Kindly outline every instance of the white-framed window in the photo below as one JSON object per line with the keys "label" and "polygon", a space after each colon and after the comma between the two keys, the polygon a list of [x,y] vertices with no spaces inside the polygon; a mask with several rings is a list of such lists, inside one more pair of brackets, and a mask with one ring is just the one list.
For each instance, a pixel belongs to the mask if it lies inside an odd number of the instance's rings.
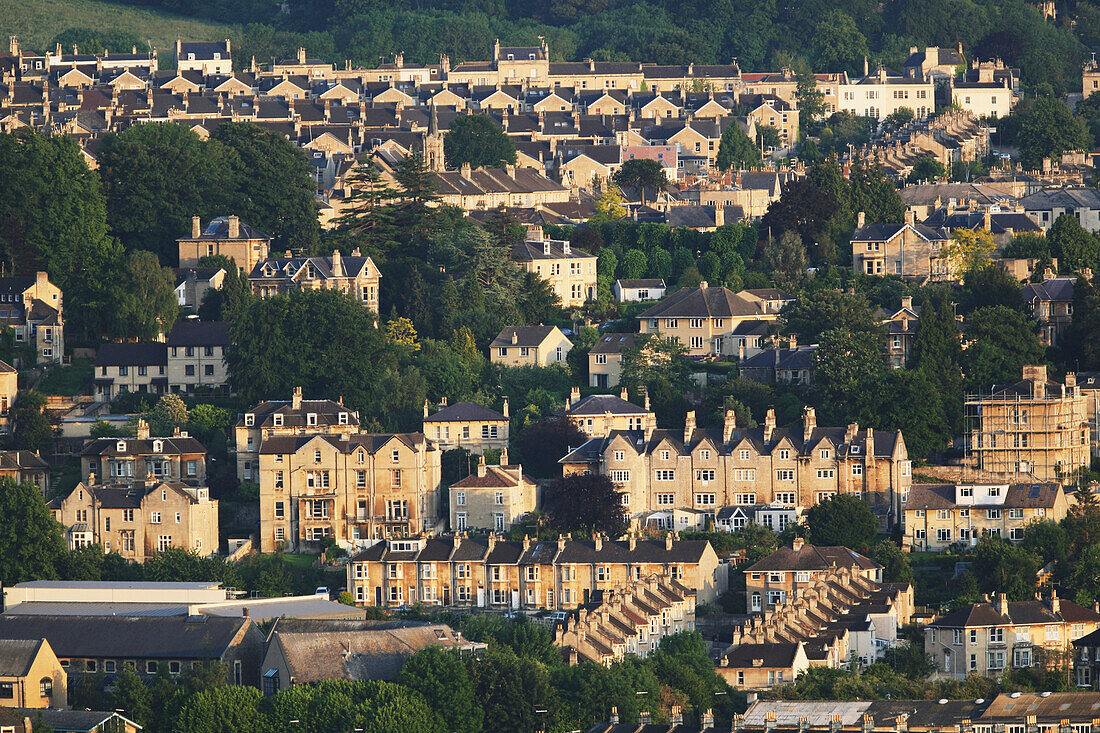
{"label": "white-framed window", "polygon": [[863,476],[863,464],[853,464],[851,467],[851,476]]}
{"label": "white-framed window", "polygon": [[674,493],[656,493],[656,502],[658,506],[672,506],[675,502]]}
{"label": "white-framed window", "polygon": [[455,502],[457,506],[466,506],[466,491],[456,491],[455,496]]}
{"label": "white-framed window", "polygon": [[742,506],[750,506],[756,504],[756,493],[739,493],[735,495],[735,504]]}
{"label": "white-framed window", "polygon": [[795,477],[795,471],[791,469],[780,469],[776,471],[776,481],[794,481]]}
{"label": "white-framed window", "polygon": [[716,476],[715,469],[696,469],[696,481],[707,482],[714,481]]}
{"label": "white-framed window", "polygon": [[670,482],[675,480],[675,469],[655,469],[655,480],[658,481]]}
{"label": "white-framed window", "polygon": [[697,493],[695,496],[695,502],[696,506],[715,506],[715,494],[711,493]]}
{"label": "white-framed window", "polygon": [[629,482],[630,478],[630,471],[626,470],[614,470],[610,472],[610,477],[612,482],[621,484]]}

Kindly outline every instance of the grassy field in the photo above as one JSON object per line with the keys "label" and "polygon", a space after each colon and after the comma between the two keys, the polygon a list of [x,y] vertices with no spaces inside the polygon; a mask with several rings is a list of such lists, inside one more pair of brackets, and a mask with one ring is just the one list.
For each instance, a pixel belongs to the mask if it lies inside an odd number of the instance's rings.
{"label": "grassy field", "polygon": [[214,40],[237,36],[235,27],[175,16],[157,11],[98,0],[0,0],[0,34],[6,51],[8,36],[18,36],[22,48],[43,51],[47,50],[58,33],[70,28],[81,28],[128,31],[145,37],[158,49],[162,67],[174,67],[174,46],[177,37],[186,40]]}

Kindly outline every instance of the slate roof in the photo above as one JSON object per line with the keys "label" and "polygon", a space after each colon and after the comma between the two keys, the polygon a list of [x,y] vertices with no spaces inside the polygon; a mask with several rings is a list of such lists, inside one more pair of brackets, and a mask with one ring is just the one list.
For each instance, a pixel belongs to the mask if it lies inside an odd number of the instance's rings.
{"label": "slate roof", "polygon": [[1083,208],[1092,209],[1100,209],[1100,191],[1089,188],[1077,188],[1075,189],[1051,189],[1040,191],[1020,199],[1020,203],[1026,211],[1035,211],[1052,210],[1056,208],[1071,209]]}
{"label": "slate roof", "polygon": [[1056,615],[1046,602],[1039,600],[1031,600],[1007,603],[1007,614],[1002,614],[994,604],[983,601],[958,610],[935,620],[929,626],[937,628],[958,628],[1015,625],[1041,625],[1065,622],[1100,622],[1100,614],[1067,600],[1059,599],[1060,610]]}
{"label": "slate roof", "polygon": [[140,730],[140,726],[116,712],[62,709],[58,708],[6,708],[22,718],[29,718],[35,725],[39,720],[45,726],[57,733],[88,733],[105,730],[109,721],[122,720]]}
{"label": "slate roof", "polygon": [[508,421],[504,415],[487,407],[468,401],[462,401],[443,407],[425,419],[425,422],[457,422],[480,421]]}
{"label": "slate roof", "polygon": [[1056,277],[1037,283],[1029,283],[1022,290],[1021,297],[1026,302],[1073,301],[1076,277]]}
{"label": "slate roof", "polygon": [[[538,325],[535,326],[505,327],[491,343],[489,348],[510,347],[536,347],[542,344],[557,327]],[[514,333],[517,338],[516,343],[511,340]]]}
{"label": "slate roof", "polygon": [[620,288],[662,288],[666,287],[665,281],[659,277],[655,279],[620,279],[616,281]]}
{"label": "slate roof", "polygon": [[[220,240],[229,239],[229,216],[220,216],[209,221],[196,241],[207,240]],[[258,230],[243,222],[239,222],[239,234],[237,239],[244,240],[265,240],[269,242],[271,238]],[[191,240],[190,236],[182,239]]]}
{"label": "slate roof", "polygon": [[162,343],[145,342],[147,343],[106,343],[101,345],[97,351],[94,366],[159,366],[167,364],[167,345]]}
{"label": "slate roof", "polygon": [[603,333],[598,340],[589,350],[589,354],[621,354],[633,347],[636,343],[640,335],[636,333]]}
{"label": "slate roof", "polygon": [[773,369],[777,370],[792,369],[812,369],[814,365],[814,355],[818,348],[818,344],[799,346],[793,348],[766,349],[755,355],[744,360],[741,364],[741,369]]}
{"label": "slate roof", "polygon": [[199,346],[229,346],[231,342],[230,337],[229,326],[228,322],[220,322],[193,320],[184,320],[176,323],[168,337],[167,345],[176,347]]}
{"label": "slate roof", "polygon": [[26,450],[6,450],[0,452],[0,470],[39,469],[49,469],[49,464],[38,455],[32,451]]}
{"label": "slate roof", "polygon": [[594,394],[585,397],[564,412],[568,416],[601,416],[607,413],[615,415],[627,415],[646,414],[646,410],[623,399],[617,395]]}
{"label": "slate roof", "polygon": [[723,287],[708,287],[685,288],[675,292],[637,316],[640,319],[676,317],[685,318],[745,317],[767,315],[764,303],[747,299]]}
{"label": "slate roof", "polygon": [[248,619],[204,616],[198,617],[12,616],[0,615],[0,639],[47,639],[59,658],[118,658],[141,659],[218,659],[225,653],[243,627],[253,623]]}
{"label": "slate roof", "polygon": [[[924,226],[934,229],[944,228],[952,230],[960,228],[983,228],[985,223],[983,212],[973,212],[959,211],[949,214],[945,208],[935,210],[923,223]],[[1008,212],[990,214],[989,230],[993,234],[1005,234],[1011,229],[1013,233],[1028,232],[1042,232],[1041,228],[1024,213]]]}
{"label": "slate roof", "polygon": [[[301,401],[299,410],[294,408],[292,401],[266,401],[255,406],[246,413],[254,415],[256,427],[269,427],[273,425],[273,415],[278,414],[283,416],[283,427],[306,427],[306,415],[310,413],[316,415],[317,427],[339,425],[339,413],[346,413],[350,424],[355,425],[358,421],[357,415],[345,406],[333,400],[306,400]],[[243,426],[243,417],[237,424]]]}
{"label": "slate roof", "polygon": [[[513,260],[522,262],[538,260],[549,260],[575,258],[580,259],[597,259],[597,257],[584,250],[577,249],[570,247],[570,251],[566,254],[565,247],[567,243],[563,240],[547,240],[543,241],[526,241],[513,245],[512,252]],[[549,245],[547,253],[547,244]]]}
{"label": "slate roof", "polygon": [[908,225],[904,224],[885,224],[873,223],[857,229],[851,237],[851,242],[886,242],[897,236],[907,227],[912,228],[916,233],[927,241],[946,241],[950,239],[950,234],[943,229],[935,229],[919,224]]}
{"label": "slate roof", "polygon": [[[175,436],[159,437],[155,436],[148,439],[103,437],[94,439],[87,443],[81,452],[81,456],[151,455],[156,454],[170,455],[175,454],[197,453],[206,454],[206,449],[198,440],[192,437]],[[153,451],[153,441],[161,441],[163,450]],[[125,450],[120,451],[117,447],[123,443]]]}
{"label": "slate roof", "polygon": [[[518,486],[519,482],[517,474],[520,466],[486,466],[485,476],[479,476],[476,472],[451,485],[451,488],[502,488]],[[522,479],[528,484],[533,486],[536,481],[525,474]]]}
{"label": "slate roof", "polygon": [[838,546],[816,546],[806,543],[797,551],[790,547],[781,547],[770,555],[747,568],[745,572],[816,570],[826,570],[832,567],[852,567],[862,570],[871,570],[882,569],[882,565],[866,557],[847,548]]}
{"label": "slate roof", "polygon": [[433,646],[468,648],[472,646],[445,624],[425,624],[398,628],[347,630],[308,633],[294,632],[277,628],[273,630],[269,645],[282,649],[289,671],[297,684],[318,682],[326,680],[395,680],[407,658],[418,651]]}
{"label": "slate roof", "polygon": [[799,644],[795,643],[777,642],[775,643],[756,643],[740,644],[729,649],[724,655],[727,665],[732,668],[748,668],[757,666],[753,660],[763,660],[761,667],[766,668],[789,668],[794,664]]}
{"label": "slate roof", "polygon": [[40,638],[14,639],[0,639],[0,677],[22,677],[29,673],[31,666],[38,655],[44,639]]}

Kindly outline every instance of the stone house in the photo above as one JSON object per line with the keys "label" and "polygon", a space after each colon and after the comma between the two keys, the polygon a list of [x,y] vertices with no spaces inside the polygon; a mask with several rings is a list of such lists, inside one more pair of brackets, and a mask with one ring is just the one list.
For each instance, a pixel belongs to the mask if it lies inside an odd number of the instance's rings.
{"label": "stone house", "polygon": [[1088,466],[1091,458],[1091,432],[1087,400],[1077,383],[1075,374],[1069,373],[1062,384],[1048,379],[1046,365],[1028,365],[1023,367],[1021,381],[1008,385],[992,385],[989,392],[970,396],[966,403],[968,413],[976,417],[968,437],[971,460],[976,468],[997,475],[1010,477],[1022,474],[1034,481],[1061,481],[1079,468]]}
{"label": "stone house", "polygon": [[349,295],[355,300],[364,304],[374,313],[378,313],[380,272],[371,258],[362,256],[357,248],[348,256],[342,256],[339,250],[334,250],[331,257],[274,257],[261,260],[250,271],[249,278],[254,294],[265,298],[294,290],[312,290],[333,289]]}
{"label": "stone house", "polygon": [[795,642],[739,643],[722,654],[715,671],[727,684],[736,689],[751,690],[760,690],[792,682],[810,667],[804,644],[800,640]]}
{"label": "stone house", "polygon": [[232,62],[231,43],[228,38],[221,42],[184,42],[178,39],[175,46],[176,52],[176,70],[180,73],[191,71],[198,72],[200,76],[223,75],[232,75]]}
{"label": "stone house", "polygon": [[0,477],[7,477],[18,483],[30,483],[39,489],[45,497],[49,484],[49,465],[42,459],[38,453],[26,450],[5,450],[0,452]]}
{"label": "stone house", "polygon": [[[1029,283],[1024,286],[1021,296],[1039,327],[1040,341],[1046,347],[1056,346],[1062,333],[1072,324],[1074,292],[1077,276],[1056,277],[1052,268],[1044,270],[1042,282]],[[1081,273],[1086,282],[1092,282],[1092,272],[1090,268],[1084,268]]]}
{"label": "stone house", "polygon": [[505,327],[491,343],[489,349],[490,362],[506,366],[539,366],[546,367],[556,363],[564,363],[566,356],[572,347],[572,342],[555,326],[527,326]]}
{"label": "stone house", "polygon": [[472,402],[458,402],[450,406],[445,397],[437,410],[429,416],[429,404],[425,400],[424,411],[423,433],[443,452],[461,447],[473,454],[483,455],[488,450],[506,450],[509,442],[509,409],[507,397],[503,403],[502,413]]}
{"label": "stone house", "polygon": [[81,453],[81,477],[90,484],[129,483],[133,481],[167,481],[182,482],[194,485],[205,485],[207,478],[206,449],[195,439],[177,429],[175,435],[160,437],[150,436],[149,425],[143,420],[139,420],[136,438],[96,438],[87,443]]}
{"label": "stone house", "polygon": [[973,546],[983,534],[1018,541],[1022,540],[1026,526],[1035,521],[1060,522],[1066,515],[1070,503],[1059,483],[1040,484],[1010,484],[951,485],[917,484],[912,487],[904,509],[904,544],[915,550],[943,550],[960,543]]}
{"label": "stone house", "polygon": [[818,427],[813,409],[807,408],[802,429],[776,427],[774,410],[769,410],[762,428],[738,428],[733,411],[726,411],[722,429],[697,428],[694,412],[687,413],[684,430],[655,429],[647,425],[641,431],[620,429],[598,434],[560,459],[564,474],[591,473],[607,474],[624,494],[623,503],[634,518],[658,510],[691,509],[715,515],[724,506],[783,508],[791,515],[841,492],[862,498],[889,523],[897,521],[911,482],[910,464],[901,431],[879,431],[853,424],[843,428]]}
{"label": "stone house", "polygon": [[617,386],[620,380],[622,371],[622,360],[625,354],[637,344],[637,334],[631,333],[603,333],[589,351],[588,360],[589,386],[594,388],[607,389]]}
{"label": "stone house", "polygon": [[554,629],[554,644],[561,649],[563,656],[570,665],[588,661],[606,666],[624,659],[628,654],[644,658],[659,647],[660,642],[665,636],[695,630],[695,596],[691,590],[669,576],[640,577],[623,587],[600,593],[600,602],[593,608],[582,608]]}
{"label": "stone house", "polygon": [[1066,214],[1076,217],[1081,226],[1091,232],[1100,231],[1100,193],[1096,189],[1084,188],[1051,188],[1036,192],[1021,198],[1019,204],[1032,220],[1041,227],[1045,233],[1059,217]]}
{"label": "stone house", "polygon": [[711,287],[704,281],[696,288],[685,288],[670,295],[637,316],[641,334],[656,334],[663,338],[676,338],[686,349],[689,356],[719,356],[736,354],[737,344],[733,336],[739,325],[746,321],[775,322],[783,305],[791,300],[789,296],[773,290],[733,292],[723,287]]}
{"label": "stone house", "polygon": [[262,442],[266,437],[317,434],[348,435],[359,432],[359,415],[357,411],[351,411],[340,402],[329,400],[304,400],[301,387],[296,387],[290,400],[280,400],[262,402],[242,415],[234,427],[234,438],[238,479],[242,481],[258,481],[259,451]]}
{"label": "stone house", "polygon": [[774,347],[761,350],[757,353],[740,361],[738,367],[740,376],[753,381],[769,384],[809,385],[813,383],[813,374],[815,370],[814,355],[818,349],[818,345],[796,345],[792,336],[792,345],[787,348]]}
{"label": "stone house", "polygon": [[5,707],[40,709],[45,708],[67,708],[67,675],[46,638],[28,639],[0,639],[0,703]]}
{"label": "stone house", "polygon": [[200,259],[205,256],[221,255],[234,261],[241,272],[250,273],[256,264],[268,256],[271,242],[271,237],[241,222],[236,215],[214,218],[203,229],[199,217],[193,217],[191,236],[177,239],[179,267],[183,268],[198,267]]}
{"label": "stone house", "polygon": [[149,342],[133,343],[104,343],[98,347],[93,365],[94,371],[95,399],[101,402],[109,402],[119,395],[129,392],[146,392],[152,394],[163,394],[169,391],[167,368],[167,347],[165,343]]}
{"label": "stone house", "polygon": [[496,532],[506,532],[519,523],[524,516],[535,510],[537,490],[535,481],[522,473],[522,465],[508,465],[508,455],[506,449],[502,454],[499,466],[486,466],[484,455],[480,457],[474,473],[451,485],[449,490],[450,526],[454,532],[464,532],[468,530],[488,530]]}
{"label": "stone house", "polygon": [[944,247],[950,240],[950,234],[944,230],[936,230],[916,223],[914,211],[906,210],[904,224],[866,224],[863,211],[857,214],[857,227],[851,239],[854,271],[870,275],[898,275],[906,279],[944,281],[956,278],[942,252]]}
{"label": "stone house", "polygon": [[1096,631],[1100,624],[1100,613],[1059,598],[1053,590],[1047,597],[1011,603],[1002,592],[993,601],[985,600],[936,619],[924,629],[924,652],[931,657],[938,672],[952,679],[963,679],[971,674],[998,677],[1008,669],[1023,669],[1060,663],[1063,656],[1072,650],[1074,641]]}
{"label": "stone house", "polygon": [[695,593],[696,603],[711,603],[726,589],[728,571],[707,541],[675,540],[670,533],[664,540],[640,540],[633,536],[624,541],[611,541],[599,536],[586,542],[563,536],[556,541],[505,541],[491,535],[486,539],[470,539],[460,532],[451,538],[421,538],[393,539],[377,543],[353,557],[348,564],[348,586],[358,604],[388,607],[419,602],[435,605],[493,609],[574,609],[597,598],[595,594],[626,586],[630,581],[654,575],[667,575]]}
{"label": "stone house", "polygon": [[[801,538],[796,538],[791,547],[781,547],[767,557],[744,569],[748,612],[768,614],[774,609],[799,598],[803,591],[812,587],[837,568],[846,568],[870,581],[881,584],[883,565],[845,547],[816,546],[805,543]],[[912,612],[911,598],[908,612]]]}
{"label": "stone house", "polygon": [[218,500],[210,499],[209,488],[176,481],[135,481],[131,483],[96,484],[80,482],[67,497],[52,500],[53,515],[64,527],[70,549],[97,544],[106,552],[118,552],[123,558],[143,563],[158,552],[173,547],[186,549],[204,557],[217,552],[219,543]]}
{"label": "stone house", "polygon": [[167,371],[169,388],[174,392],[192,393],[198,390],[228,390],[228,372],[225,358],[230,342],[229,323],[189,320],[177,322],[168,336],[166,353]]}
{"label": "stone house", "polygon": [[207,292],[212,289],[221,290],[226,273],[224,269],[218,268],[179,267],[172,268],[175,276],[175,290],[178,306],[196,311],[201,304]]}
{"label": "stone house", "polygon": [[375,434],[354,432],[338,434],[322,433],[264,436],[259,448],[260,520],[260,549],[269,553],[284,545],[291,551],[315,551],[323,540],[330,537],[341,547],[352,547],[385,537],[402,537],[436,531],[440,522],[441,452],[421,433]]}
{"label": "stone house", "polygon": [[551,240],[544,237],[542,227],[538,226],[529,228],[526,241],[514,245],[512,249],[512,259],[527,271],[534,273],[549,283],[565,309],[583,306],[585,302],[596,298],[597,273],[596,269],[597,257],[582,250],[573,249],[568,240]]}
{"label": "stone house", "polygon": [[64,353],[63,295],[60,289],[50,282],[46,272],[36,272],[34,276],[14,276],[0,277],[0,327],[12,327],[16,345],[33,345],[38,364],[60,364]]}
{"label": "stone house", "polygon": [[901,301],[901,307],[885,320],[887,331],[888,364],[895,369],[906,367],[912,354],[916,332],[919,326],[920,307],[913,305],[911,296],[902,296]]}
{"label": "stone house", "polygon": [[666,292],[666,285],[664,280],[660,278],[654,279],[620,279],[616,281],[613,287],[614,294],[618,302],[635,302],[662,299]]}
{"label": "stone house", "polygon": [[18,393],[18,371],[6,362],[0,361],[0,433],[7,433],[9,429],[9,413],[16,400]]}
{"label": "stone house", "polygon": [[573,387],[563,415],[573,425],[590,437],[606,435],[614,431],[635,431],[652,430],[656,428],[656,417],[649,405],[648,395],[643,408],[628,402],[626,389],[622,388],[618,396],[599,394],[590,395],[581,399],[579,387]]}
{"label": "stone house", "polygon": [[916,119],[921,120],[935,112],[935,85],[923,75],[907,76],[893,74],[880,66],[874,74],[868,74],[865,67],[863,76],[848,80],[838,85],[837,111],[847,111],[860,116],[882,119],[905,107],[913,112]]}

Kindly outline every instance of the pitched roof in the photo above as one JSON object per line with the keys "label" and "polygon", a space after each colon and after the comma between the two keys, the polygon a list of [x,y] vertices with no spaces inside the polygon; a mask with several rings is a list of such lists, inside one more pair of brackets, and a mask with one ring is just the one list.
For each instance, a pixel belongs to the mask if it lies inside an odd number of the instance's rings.
{"label": "pitched roof", "polygon": [[[532,326],[505,327],[491,343],[489,348],[494,348],[514,346],[527,347],[536,347],[542,344],[557,327],[552,326],[538,325]],[[514,334],[517,340],[512,341]]]}
{"label": "pitched roof", "polygon": [[221,658],[243,627],[252,623],[249,619],[205,616],[196,617],[66,616],[0,616],[0,639],[47,639],[59,658],[201,659]]}
{"label": "pitched roof", "polygon": [[588,415],[597,416],[608,413],[619,415],[646,414],[646,410],[623,399],[617,395],[596,394],[587,396],[565,411],[566,416],[584,416]]}
{"label": "pitched roof", "polygon": [[438,422],[496,421],[508,421],[504,415],[490,408],[468,401],[461,401],[443,407],[425,419],[425,423]]}
{"label": "pitched roof", "polygon": [[696,318],[719,317],[747,317],[765,315],[767,311],[764,303],[749,299],[724,287],[704,287],[705,283],[699,287],[683,289],[672,294],[637,316],[639,319],[677,317]]}
{"label": "pitched roof", "polygon": [[158,366],[167,364],[167,345],[162,343],[145,342],[147,343],[106,343],[101,345],[97,351],[94,366]]}
{"label": "pitched roof", "polygon": [[229,326],[228,322],[216,322],[196,320],[184,320],[176,323],[168,337],[167,346],[230,346],[230,337]]}
{"label": "pitched roof", "polygon": [[1055,301],[1072,301],[1074,297],[1074,291],[1077,277],[1054,277],[1038,283],[1030,283],[1023,288],[1021,298],[1026,302],[1042,301],[1046,302]]}
{"label": "pitched roof", "polygon": [[806,543],[796,550],[792,547],[782,547],[745,570],[751,572],[776,571],[825,570],[831,567],[852,567],[862,570],[882,569],[882,565],[845,547],[837,546],[816,546]]}
{"label": "pitched roof", "polygon": [[589,354],[621,354],[633,347],[637,341],[639,334],[635,333],[603,333],[598,340],[589,350]]}
{"label": "pitched roof", "polygon": [[[740,644],[729,649],[723,656],[727,666],[733,668],[741,667],[788,668],[794,664],[800,643],[756,643]],[[756,664],[754,660],[760,660],[761,664]]]}
{"label": "pitched roof", "polygon": [[37,657],[44,642],[44,638],[13,639],[0,639],[0,677],[21,677],[29,673],[31,666]]}
{"label": "pitched roof", "polygon": [[445,624],[425,624],[398,628],[344,630],[334,633],[285,631],[278,627],[273,630],[270,644],[282,649],[289,671],[298,684],[334,680],[392,680],[396,678],[406,659],[418,651],[433,646],[468,648],[472,645]]}

